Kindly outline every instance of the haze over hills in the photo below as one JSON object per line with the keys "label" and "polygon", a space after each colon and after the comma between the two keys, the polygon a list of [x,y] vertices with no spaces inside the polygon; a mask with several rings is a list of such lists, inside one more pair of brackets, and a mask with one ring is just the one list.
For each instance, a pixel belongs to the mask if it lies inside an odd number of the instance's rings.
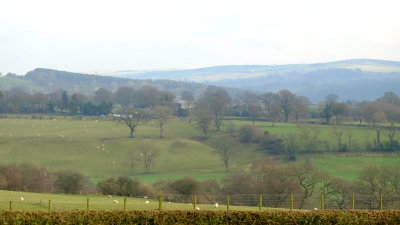
{"label": "haze over hills", "polygon": [[194,69],[183,70],[149,71],[143,71],[127,70],[104,73],[102,75],[141,79],[168,79],[186,81],[192,81],[215,85],[244,89],[263,93],[268,91],[275,92],[284,89],[290,90],[298,95],[308,96],[314,102],[321,101],[328,94],[335,93],[343,100],[349,99],[354,100],[363,100],[374,99],[381,95],[385,92],[390,91],[400,94],[399,90],[400,80],[400,62],[396,61],[379,60],[371,59],[352,59],[325,63],[309,64],[267,65],[233,65],[209,67]]}
{"label": "haze over hills", "polygon": [[309,64],[267,65],[235,65],[208,67],[184,70],[173,70],[141,71],[129,70],[101,73],[94,75],[38,68],[28,73],[24,76],[9,76],[0,78],[0,90],[8,90],[15,87],[19,87],[29,92],[34,92],[38,91],[49,92],[59,89],[90,94],[98,88],[103,87],[114,90],[122,86],[140,87],[146,85],[151,85],[161,89],[172,91],[178,95],[183,90],[189,90],[194,92],[198,95],[208,85],[215,85],[227,87],[230,93],[239,93],[238,89],[251,91],[259,93],[272,92],[277,92],[284,89],[290,90],[296,94],[308,97],[311,101],[316,102],[323,100],[326,95],[333,93],[338,95],[341,100],[373,100],[389,91],[400,95],[400,62],[392,61],[365,59],[354,59],[327,63]]}

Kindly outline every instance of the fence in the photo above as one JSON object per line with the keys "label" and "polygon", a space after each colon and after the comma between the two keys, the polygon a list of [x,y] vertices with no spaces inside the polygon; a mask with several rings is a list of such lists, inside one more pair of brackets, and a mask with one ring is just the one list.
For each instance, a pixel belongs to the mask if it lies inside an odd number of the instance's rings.
{"label": "fence", "polygon": [[125,209],[130,210],[177,209],[188,210],[192,209],[211,210],[264,210],[273,208],[280,209],[288,209],[292,210],[299,209],[307,210],[318,209],[354,209],[373,210],[400,209],[400,195],[363,195],[355,194],[330,196],[316,195],[310,198],[304,198],[300,195],[272,195],[264,194],[206,195],[192,195],[190,196],[171,194],[152,196],[121,197],[117,196],[89,195],[51,195],[26,193],[26,197],[24,192],[9,192],[8,195],[3,192],[0,198],[0,210],[39,210],[43,211],[74,210],[120,210]]}

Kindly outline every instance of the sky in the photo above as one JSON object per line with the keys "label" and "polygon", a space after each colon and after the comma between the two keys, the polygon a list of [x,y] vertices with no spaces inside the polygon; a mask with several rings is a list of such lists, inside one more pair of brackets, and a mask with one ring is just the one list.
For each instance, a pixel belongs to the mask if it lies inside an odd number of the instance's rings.
{"label": "sky", "polygon": [[400,15],[398,11],[400,4],[399,0],[297,0],[263,1],[207,0],[158,0],[137,1],[133,0],[78,0],[0,0],[0,72],[4,74],[11,72],[21,75],[36,68],[48,68],[76,72],[106,71],[134,69],[180,69],[222,65],[235,65],[313,63],[355,58],[368,58],[400,61]]}

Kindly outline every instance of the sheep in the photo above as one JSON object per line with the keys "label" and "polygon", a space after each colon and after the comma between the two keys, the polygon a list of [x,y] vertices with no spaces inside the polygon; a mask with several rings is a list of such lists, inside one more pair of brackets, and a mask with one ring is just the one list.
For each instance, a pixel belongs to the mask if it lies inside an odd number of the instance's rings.
{"label": "sheep", "polygon": [[215,203],[214,207],[215,205],[215,208],[219,207],[219,204],[217,203]]}
{"label": "sheep", "polygon": [[118,200],[113,200],[114,203],[118,204],[119,203]]}

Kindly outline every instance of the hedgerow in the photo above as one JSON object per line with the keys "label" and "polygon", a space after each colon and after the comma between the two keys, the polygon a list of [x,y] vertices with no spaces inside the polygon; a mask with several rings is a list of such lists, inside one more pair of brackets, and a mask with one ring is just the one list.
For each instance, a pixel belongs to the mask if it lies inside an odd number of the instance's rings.
{"label": "hedgerow", "polygon": [[10,225],[15,224],[21,225],[42,224],[50,225],[57,224],[80,224],[84,225],[121,224],[189,224],[255,224],[294,224],[298,225],[315,224],[325,225],[336,224],[400,224],[400,210],[371,211],[353,210],[334,210],[302,211],[261,211],[257,212],[245,211],[198,211],[184,210],[122,211],[89,211],[77,210],[75,211],[37,212],[21,211],[0,211],[0,224]]}

